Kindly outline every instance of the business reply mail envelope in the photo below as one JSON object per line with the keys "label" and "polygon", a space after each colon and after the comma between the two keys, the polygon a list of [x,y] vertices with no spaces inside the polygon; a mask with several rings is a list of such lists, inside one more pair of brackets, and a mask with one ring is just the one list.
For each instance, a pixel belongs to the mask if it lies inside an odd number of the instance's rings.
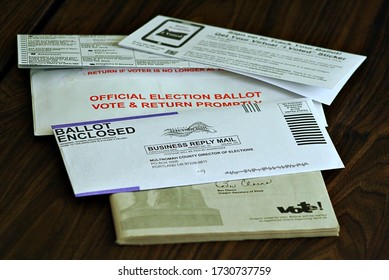
{"label": "business reply mail envelope", "polygon": [[216,110],[195,110],[141,115],[128,117],[58,125],[52,127],[64,161],[75,195],[80,196],[181,186],[212,182],[331,169],[342,168],[343,164],[328,134],[318,121],[313,103],[310,99],[292,99],[282,101],[223,108]]}

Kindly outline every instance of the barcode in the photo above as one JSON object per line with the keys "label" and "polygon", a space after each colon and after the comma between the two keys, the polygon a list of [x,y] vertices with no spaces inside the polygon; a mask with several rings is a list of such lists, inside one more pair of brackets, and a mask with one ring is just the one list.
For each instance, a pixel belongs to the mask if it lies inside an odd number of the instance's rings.
{"label": "barcode", "polygon": [[297,144],[298,145],[326,144],[326,141],[314,117],[310,112],[305,114],[300,114],[286,115],[284,116],[286,121]]}
{"label": "barcode", "polygon": [[260,112],[261,110],[258,104],[256,103],[249,103],[247,104],[242,104],[242,106],[244,109],[246,113]]}
{"label": "barcode", "polygon": [[167,50],[166,49],[165,54],[171,55],[175,55],[179,52],[177,51]]}
{"label": "barcode", "polygon": [[20,39],[19,46],[20,50],[19,52],[20,56],[20,60],[21,64],[27,64],[28,62],[28,47],[27,36],[20,36],[19,39]]}

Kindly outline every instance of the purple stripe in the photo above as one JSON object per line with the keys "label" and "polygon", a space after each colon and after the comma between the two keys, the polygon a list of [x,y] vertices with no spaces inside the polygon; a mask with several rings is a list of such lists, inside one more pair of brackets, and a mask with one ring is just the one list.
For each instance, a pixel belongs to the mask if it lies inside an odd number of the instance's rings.
{"label": "purple stripe", "polygon": [[77,197],[91,196],[96,195],[111,194],[123,192],[128,192],[139,191],[141,187],[137,186],[135,187],[124,188],[116,189],[105,190],[89,192],[75,194],[76,198]]}
{"label": "purple stripe", "polygon": [[168,112],[164,113],[152,114],[145,115],[141,115],[128,117],[116,118],[99,120],[82,122],[73,123],[56,125],[52,125],[52,129],[55,129],[68,127],[86,125],[95,124],[111,122],[115,122],[119,121],[130,120],[148,118],[158,117],[165,116],[176,115],[179,113],[177,112]]}

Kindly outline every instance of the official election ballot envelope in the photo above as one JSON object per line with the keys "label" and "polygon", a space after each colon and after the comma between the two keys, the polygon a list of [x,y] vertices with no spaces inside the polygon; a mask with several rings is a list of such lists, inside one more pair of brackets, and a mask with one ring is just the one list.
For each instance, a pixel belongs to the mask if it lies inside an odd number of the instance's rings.
{"label": "official election ballot envelope", "polygon": [[254,77],[311,98],[321,103],[330,104],[343,86],[366,57],[338,51],[272,38],[181,20],[163,16],[157,16],[142,27],[119,42],[119,46],[132,49],[183,59],[215,66]]}
{"label": "official election ballot envelope", "polygon": [[[300,97],[298,95],[254,79],[219,69],[201,68],[167,68],[159,69],[145,68],[141,69],[131,68],[99,68],[95,69],[73,69],[31,70],[31,87],[34,127],[34,135],[48,135],[52,134],[51,124],[68,123],[103,119],[125,117],[133,115],[182,110],[200,109],[204,108],[212,110],[225,106],[233,106],[246,103],[259,103]],[[322,104],[315,102],[316,106],[320,109],[321,120],[325,123],[325,119]]]}
{"label": "official election ballot envelope", "polygon": [[312,101],[308,99],[293,99],[280,102],[248,105],[210,110],[197,110],[134,116],[125,118],[56,125],[52,127],[76,196],[81,196],[128,191],[144,190],[265,176],[339,168],[343,165],[325,129],[318,124]]}

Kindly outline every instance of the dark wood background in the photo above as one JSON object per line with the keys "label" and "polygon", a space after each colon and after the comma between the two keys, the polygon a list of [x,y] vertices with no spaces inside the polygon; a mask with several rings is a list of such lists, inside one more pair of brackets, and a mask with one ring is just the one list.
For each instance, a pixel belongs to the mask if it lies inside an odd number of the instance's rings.
{"label": "dark wood background", "polygon": [[[0,7],[0,196],[0,259],[389,259],[389,103],[388,80],[389,0],[260,0],[256,1],[220,0],[207,1],[169,0],[143,1],[139,0],[91,1],[65,0],[0,0]],[[75,198],[58,149],[53,137],[33,137],[33,131],[29,71],[17,68],[16,34],[129,34],[158,14],[169,16],[271,37],[364,55],[368,58],[346,84],[331,106],[324,108],[329,124],[328,130],[345,164],[346,169],[323,172],[324,177],[341,228],[339,237],[199,243],[146,246],[116,246],[108,196]]]}

